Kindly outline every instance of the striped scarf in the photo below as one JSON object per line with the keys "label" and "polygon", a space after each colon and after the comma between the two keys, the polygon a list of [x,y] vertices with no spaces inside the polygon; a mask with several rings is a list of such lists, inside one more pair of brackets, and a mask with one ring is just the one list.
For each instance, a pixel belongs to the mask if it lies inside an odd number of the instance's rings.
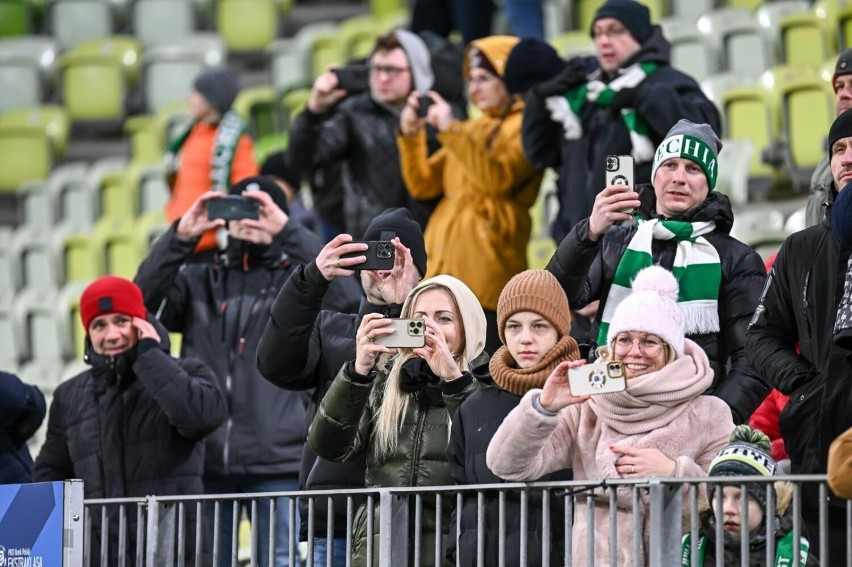
{"label": "striped scarf", "polygon": [[629,244],[617,267],[602,316],[598,344],[602,345],[606,343],[609,325],[617,307],[631,292],[631,282],[641,269],[653,265],[652,240],[676,240],[677,246],[672,271],[679,284],[678,302],[684,311],[685,335],[716,333],[720,330],[717,302],[722,273],[718,251],[702,236],[715,230],[715,222],[691,222],[653,219],[641,223]]}
{"label": "striped scarf", "polygon": [[[587,101],[602,106],[609,106],[616,93],[623,89],[634,88],[644,81],[659,65],[650,61],[635,64],[623,70],[619,76],[607,85],[597,78],[570,90],[563,96],[549,97],[545,102],[553,120],[563,124],[564,133],[566,140],[575,140],[584,136],[580,116]],[[621,117],[629,131],[632,147],[631,153],[636,161],[642,163],[651,161],[656,148],[648,135],[649,131],[647,124],[632,108],[622,108]],[[599,70],[594,76],[600,77]]]}

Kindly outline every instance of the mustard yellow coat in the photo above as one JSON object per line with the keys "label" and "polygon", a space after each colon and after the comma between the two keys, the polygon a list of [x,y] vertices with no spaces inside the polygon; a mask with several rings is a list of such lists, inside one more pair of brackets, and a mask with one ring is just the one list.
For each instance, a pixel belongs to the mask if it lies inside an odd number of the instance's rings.
{"label": "mustard yellow coat", "polygon": [[527,268],[526,249],[531,229],[529,210],[536,198],[543,174],[524,158],[520,133],[524,102],[516,101],[504,118],[485,114],[473,120],[453,122],[449,128],[437,136],[443,146],[431,156],[427,155],[426,137],[423,129],[411,136],[397,135],[403,178],[410,194],[417,199],[442,198],[429,220],[425,232],[429,268],[426,277],[442,274],[452,275],[464,281],[476,295],[484,309],[495,311],[500,292],[511,277]]}

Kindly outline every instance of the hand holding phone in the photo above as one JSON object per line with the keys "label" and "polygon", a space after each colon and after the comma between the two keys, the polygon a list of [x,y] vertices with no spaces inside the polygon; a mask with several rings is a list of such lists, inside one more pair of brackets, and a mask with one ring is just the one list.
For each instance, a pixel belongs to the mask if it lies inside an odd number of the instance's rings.
{"label": "hand holding phone", "polygon": [[429,96],[425,94],[420,94],[418,97],[418,112],[417,114],[419,118],[424,118],[427,116],[429,107],[434,104],[433,99]]}
{"label": "hand holding phone", "polygon": [[392,348],[422,348],[425,344],[425,325],[423,319],[413,318],[415,319],[392,319],[390,324],[382,328],[385,329],[393,329],[393,333],[377,335],[374,340],[375,343],[381,345]]}
{"label": "hand holding phone", "polygon": [[626,376],[623,363],[619,361],[599,361],[594,363],[568,369],[568,381],[571,392],[574,396],[592,395],[622,391],[626,389]]}
{"label": "hand holding phone", "polygon": [[353,252],[340,255],[341,259],[361,256],[365,256],[366,260],[362,263],[347,266],[347,269],[360,270],[392,270],[394,265],[395,251],[392,241],[360,241],[354,240],[350,243],[360,243],[367,244],[369,248],[365,251]]}
{"label": "hand holding phone", "polygon": [[330,71],[337,76],[337,88],[344,90],[349,94],[354,94],[365,91],[369,88],[369,71],[367,67],[362,65],[352,65],[334,69]]}
{"label": "hand holding phone", "polygon": [[207,201],[207,214],[209,219],[222,219],[227,221],[248,219],[259,220],[259,201],[239,195],[224,195]]}
{"label": "hand holding phone", "polygon": [[[614,185],[625,185],[632,191],[635,185],[634,172],[634,158],[629,155],[609,155],[605,157],[605,183],[607,187]],[[618,211],[627,214],[635,214],[635,208],[626,208]]]}

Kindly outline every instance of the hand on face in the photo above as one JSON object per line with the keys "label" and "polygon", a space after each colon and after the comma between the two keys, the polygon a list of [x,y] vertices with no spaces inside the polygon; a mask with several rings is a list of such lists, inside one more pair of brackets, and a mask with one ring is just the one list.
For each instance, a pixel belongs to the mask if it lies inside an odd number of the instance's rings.
{"label": "hand on face", "polygon": [[434,374],[447,382],[461,377],[462,373],[455,361],[454,354],[451,350],[443,331],[437,323],[428,317],[423,317],[425,325],[425,347],[413,349],[413,352],[425,360]]}

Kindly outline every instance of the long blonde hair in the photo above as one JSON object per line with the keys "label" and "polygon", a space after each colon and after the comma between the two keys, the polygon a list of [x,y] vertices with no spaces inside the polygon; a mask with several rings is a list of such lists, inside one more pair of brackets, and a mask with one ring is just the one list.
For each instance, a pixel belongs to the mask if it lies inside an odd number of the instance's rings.
{"label": "long blonde hair", "polygon": [[[384,386],[381,404],[375,418],[375,429],[373,440],[375,456],[380,457],[388,455],[396,449],[401,422],[407,411],[412,394],[403,392],[400,386],[400,374],[405,363],[417,356],[411,348],[401,348],[395,357]],[[470,361],[468,355],[468,347],[467,327],[471,322],[465,320],[463,307],[459,302],[453,289],[441,283],[429,283],[433,280],[427,280],[412,292],[406,300],[400,316],[405,319],[411,317],[418,298],[427,291],[442,290],[449,294],[459,313],[465,344],[459,353],[454,353],[454,360],[463,373],[470,370]],[[384,366],[392,359],[381,357],[376,366]],[[447,419],[449,424],[449,413]]]}

